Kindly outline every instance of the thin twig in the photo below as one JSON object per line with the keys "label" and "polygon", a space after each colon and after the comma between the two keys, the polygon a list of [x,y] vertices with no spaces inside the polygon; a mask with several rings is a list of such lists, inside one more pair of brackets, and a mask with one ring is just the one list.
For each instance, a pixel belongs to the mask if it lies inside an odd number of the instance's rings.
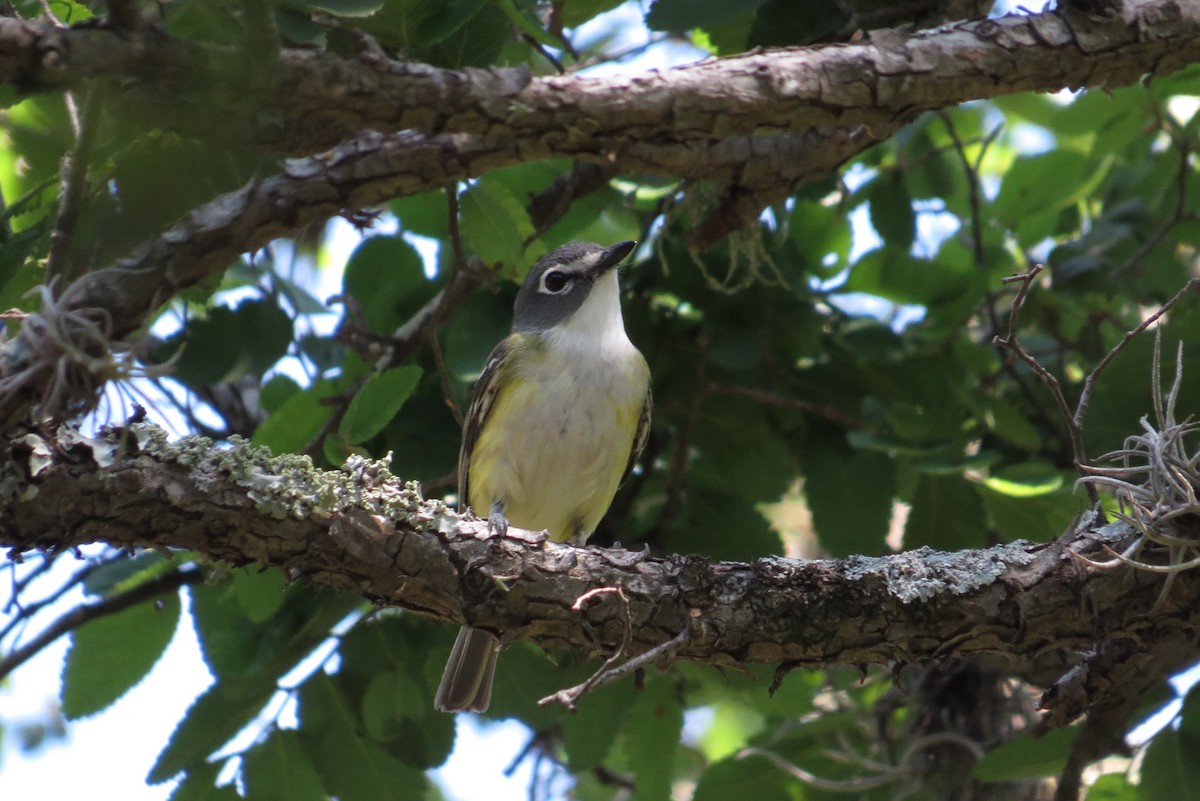
{"label": "thin twig", "polygon": [[943,123],[953,143],[955,151],[962,164],[968,186],[968,193],[971,221],[972,249],[976,268],[981,270],[985,261],[985,255],[983,239],[980,184],[978,176],[978,170],[989,146],[998,136],[1004,126],[998,124],[983,141],[980,152],[973,166],[968,158],[964,144],[960,138],[949,114],[943,110],[938,112],[939,118]]}
{"label": "thin twig", "polygon": [[709,343],[703,336],[697,342],[699,352],[695,359],[695,377],[691,403],[684,421],[677,435],[667,469],[665,495],[665,501],[654,527],[646,540],[650,542],[659,541],[683,508],[684,476],[694,435],[698,427],[700,415],[706,395]]}
{"label": "thin twig", "polygon": [[462,410],[454,397],[453,386],[453,378],[450,374],[444,360],[439,340],[436,336],[429,338],[430,347],[442,385],[445,403],[461,429],[465,426],[465,419]]}
{"label": "thin twig", "polygon": [[59,207],[54,228],[50,237],[50,249],[45,268],[47,285],[53,286],[58,278],[65,278],[68,282],[82,272],[77,265],[68,266],[67,262],[74,231],[80,214],[87,185],[87,172],[98,126],[103,97],[103,88],[98,84],[92,86],[88,91],[75,146],[72,152],[64,155],[61,166],[60,195]]}
{"label": "thin twig", "polygon": [[[987,270],[983,238],[982,203],[982,192],[979,178],[982,162],[991,144],[995,142],[1005,126],[997,125],[979,142],[980,148],[973,164],[967,155],[965,142],[960,138],[950,115],[942,110],[939,115],[953,143],[953,148],[961,163],[968,185],[968,196],[970,212],[972,251],[975,270],[982,272]],[[1001,358],[1001,369],[1010,376],[1031,407],[1053,431],[1057,429],[1039,402],[1029,384],[1010,359]],[[1000,331],[1001,326],[996,307],[998,294],[989,287],[985,297],[985,306],[992,335]]]}
{"label": "thin twig", "polygon": [[705,392],[712,395],[721,395],[746,398],[770,406],[794,410],[838,424],[850,430],[861,430],[867,427],[865,421],[835,406],[790,397],[751,387],[713,383],[709,382],[705,388]]}
{"label": "thin twig", "polygon": [[1133,329],[1127,331],[1120,341],[1105,355],[1089,374],[1085,380],[1075,414],[1071,418],[1073,428],[1081,429],[1096,381],[1103,370],[1111,363],[1118,353],[1126,347],[1131,340],[1155,322],[1178,303],[1186,293],[1200,285],[1200,277],[1193,277],[1172,297]]}
{"label": "thin twig", "polygon": [[[583,683],[567,691],[561,691],[551,698],[556,699],[565,692],[572,694],[569,700],[565,702],[569,710],[574,711],[576,703],[580,698],[594,687],[599,686],[602,679],[626,653],[632,641],[633,633],[632,619],[627,598],[620,587],[601,587],[589,591],[580,596],[571,607],[572,611],[579,612],[588,601],[601,595],[609,594],[617,596],[621,606],[621,613],[624,624],[623,640],[617,649],[594,674]],[[538,704],[545,705],[552,701],[543,698]]]}
{"label": "thin twig", "polygon": [[551,64],[560,75],[565,74],[566,71],[561,61],[552,54],[539,42],[533,36],[526,34],[521,34],[521,38],[531,47]]}
{"label": "thin twig", "polygon": [[184,586],[198,583],[204,579],[206,573],[198,568],[183,568],[155,578],[138,585],[128,591],[91,604],[78,606],[62,616],[26,644],[9,652],[0,662],[0,679],[2,679],[63,635],[75,630],[93,620],[117,613],[168,592],[175,591]]}
{"label": "thin twig", "polygon": [[673,652],[687,643],[691,637],[691,627],[686,627],[671,639],[649,650],[617,667],[603,668],[580,685],[559,691],[538,701],[539,707],[557,703],[565,706],[574,712],[578,701],[585,693],[606,685],[632,672],[642,668]]}
{"label": "thin twig", "polygon": [[[1074,461],[1077,467],[1085,467],[1087,463],[1080,426],[1075,421],[1075,416],[1061,389],[1058,379],[1025,350],[1019,341],[1017,330],[1021,310],[1035,279],[1044,269],[1044,265],[1036,264],[1027,272],[1002,279],[1005,284],[1019,282],[1021,286],[1011,306],[1008,336],[1004,338],[997,335],[993,338],[993,343],[1010,351],[1029,366],[1048,388],[1068,428]],[[1094,487],[1087,487],[1090,502],[1094,505],[1100,501]]]}
{"label": "thin twig", "polygon": [[[14,583],[13,595],[5,606],[5,612],[14,607],[18,610],[17,614],[0,629],[0,640],[4,639],[17,627],[42,609],[56,602],[84,580],[97,568],[106,562],[91,563],[77,570],[57,589],[45,597],[25,605],[19,604],[18,593],[27,585],[28,581]],[[48,558],[25,579],[29,579],[44,572],[44,569],[55,563],[53,558]]]}
{"label": "thin twig", "polygon": [[1145,240],[1126,262],[1114,271],[1114,275],[1122,276],[1138,266],[1143,259],[1158,245],[1177,224],[1188,218],[1187,207],[1187,188],[1189,179],[1193,172],[1189,157],[1193,144],[1185,139],[1176,137],[1175,145],[1178,149],[1180,158],[1179,167],[1176,173],[1175,190],[1175,200],[1173,212],[1154,233]]}

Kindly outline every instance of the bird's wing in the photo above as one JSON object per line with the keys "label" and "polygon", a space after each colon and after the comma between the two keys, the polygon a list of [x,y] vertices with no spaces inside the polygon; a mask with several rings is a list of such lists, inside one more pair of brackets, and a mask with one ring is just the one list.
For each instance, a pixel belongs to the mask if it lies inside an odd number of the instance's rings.
{"label": "bird's wing", "polygon": [[653,401],[651,388],[647,385],[647,389],[628,461],[621,479],[621,484],[628,478],[639,458],[647,442],[650,429]]}
{"label": "bird's wing", "polygon": [[[464,428],[458,463],[458,483],[459,511],[465,511],[469,503],[469,472],[471,456],[477,441],[499,391],[504,367],[513,350],[515,333],[501,341],[490,354],[481,373],[473,387],[465,419]],[[485,509],[477,512],[485,516],[490,512]]]}

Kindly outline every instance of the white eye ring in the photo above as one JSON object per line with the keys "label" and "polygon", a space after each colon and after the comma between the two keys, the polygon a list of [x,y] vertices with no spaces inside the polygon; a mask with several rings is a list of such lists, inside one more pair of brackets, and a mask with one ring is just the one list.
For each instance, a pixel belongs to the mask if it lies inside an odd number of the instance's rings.
{"label": "white eye ring", "polygon": [[538,293],[554,295],[564,294],[572,288],[573,282],[569,276],[560,270],[552,269],[546,271],[541,277]]}

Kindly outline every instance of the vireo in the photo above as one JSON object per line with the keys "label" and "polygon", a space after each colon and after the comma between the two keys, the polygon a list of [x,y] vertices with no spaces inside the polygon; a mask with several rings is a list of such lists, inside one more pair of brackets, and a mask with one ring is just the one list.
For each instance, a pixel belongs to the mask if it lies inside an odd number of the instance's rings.
{"label": "vireo", "polygon": [[[630,254],[637,243],[627,240],[606,249],[593,243],[571,243],[553,250],[534,265],[521,286],[515,302],[512,332],[494,349],[474,387],[467,412],[458,466],[460,504],[488,514],[489,526],[502,533],[510,524],[526,530],[547,530],[552,541],[586,542],[607,510],[621,481],[632,469],[647,439],[652,404],[647,363],[624,332],[616,266]],[[462,627],[451,653],[434,702],[441,712],[488,709],[500,640],[488,631]]]}

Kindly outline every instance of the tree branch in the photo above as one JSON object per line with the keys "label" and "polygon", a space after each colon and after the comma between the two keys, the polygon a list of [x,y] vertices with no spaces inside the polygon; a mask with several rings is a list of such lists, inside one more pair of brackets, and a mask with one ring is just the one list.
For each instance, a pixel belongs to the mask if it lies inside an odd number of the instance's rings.
{"label": "tree branch", "polygon": [[[1118,15],[1096,16],[1067,9],[961,22],[915,32],[874,31],[862,42],[752,53],[654,73],[588,79],[572,75],[533,78],[524,68],[455,71],[380,59],[348,59],[306,50],[282,50],[274,79],[244,99],[261,108],[248,137],[292,154],[316,152],[366,128],[385,132],[410,129],[432,134],[463,133],[511,138],[585,142],[595,154],[645,140],[690,142],[767,132],[796,132],[818,127],[886,126],[917,112],[1017,92],[1131,84],[1147,74],[1166,74],[1192,62],[1200,39],[1200,8],[1179,0],[1126,0]],[[204,96],[181,97],[179,82],[191,88],[246,80],[224,51],[178,41],[150,29],[118,35],[102,28],[58,29],[36,22],[0,19],[0,80],[28,93],[72,86],[91,77],[144,80],[145,99],[168,97],[173,115],[198,123],[211,115]]]}
{"label": "tree branch", "polygon": [[[1006,655],[1018,670],[1046,652],[1089,652],[1110,639],[1133,638],[1142,653],[1155,654],[1154,672],[1174,670],[1200,653],[1200,572],[1181,573],[1153,615],[1162,577],[1125,569],[1103,570],[1075,557],[1099,560],[1137,535],[1123,522],[1098,528],[1085,525],[1050,544],[1018,543],[952,554],[923,549],[887,557],[808,561],[768,558],[746,564],[553,544],[540,535],[511,529],[508,537],[492,537],[485,521],[461,517],[388,474],[381,463],[360,461],[337,471],[316,471],[305,457],[274,457],[242,443],[217,451],[203,438],[168,443],[161,431],[141,424],[91,440],[65,430],[54,436],[29,434],[13,446],[0,480],[9,498],[0,508],[0,545],[19,551],[103,542],[118,546],[182,548],[236,564],[258,563],[279,568],[291,579],[303,578],[448,623],[466,623],[548,647],[567,647],[583,653],[614,652],[632,628],[630,659],[690,631],[674,658],[720,665],[787,662],[813,668],[842,664],[908,663],[985,653]],[[604,603],[573,612],[575,600],[595,587],[619,587],[628,601],[628,617]],[[1102,695],[1119,689],[1092,667],[1091,686]],[[1072,696],[1071,709],[1087,709],[1098,698]]]}

